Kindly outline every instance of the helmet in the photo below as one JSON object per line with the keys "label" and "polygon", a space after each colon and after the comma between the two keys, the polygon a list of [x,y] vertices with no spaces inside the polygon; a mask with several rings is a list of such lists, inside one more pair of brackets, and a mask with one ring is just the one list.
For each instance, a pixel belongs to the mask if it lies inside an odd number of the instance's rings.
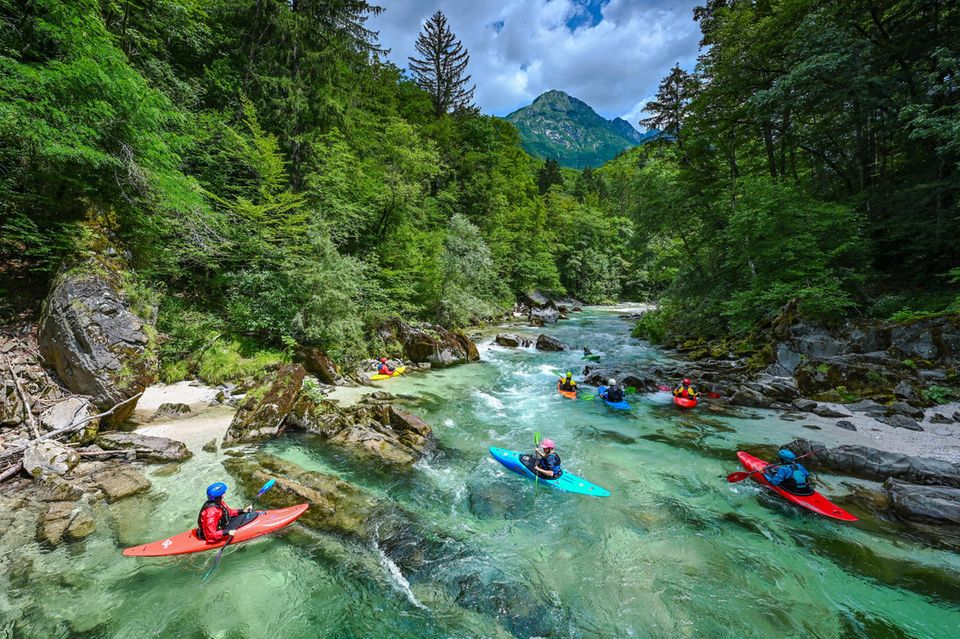
{"label": "helmet", "polygon": [[207,487],[207,495],[210,500],[217,499],[223,496],[227,492],[228,488],[226,484],[221,482],[217,482]]}
{"label": "helmet", "polygon": [[572,378],[572,372],[567,371],[565,376],[567,379]]}
{"label": "helmet", "polygon": [[382,357],[378,360],[382,363],[386,363],[387,362],[387,358],[383,357]]}
{"label": "helmet", "polygon": [[684,380],[683,378],[683,384],[688,386],[691,384],[691,380],[689,378],[685,378]]}
{"label": "helmet", "polygon": [[541,443],[542,448],[547,449],[552,449],[556,448],[555,443],[552,439],[546,438]]}
{"label": "helmet", "polygon": [[778,451],[778,455],[781,461],[786,462],[791,462],[795,460],[797,456],[793,452],[785,448]]}
{"label": "helmet", "polygon": [[612,386],[616,384],[616,380],[612,378],[608,380],[608,385]]}

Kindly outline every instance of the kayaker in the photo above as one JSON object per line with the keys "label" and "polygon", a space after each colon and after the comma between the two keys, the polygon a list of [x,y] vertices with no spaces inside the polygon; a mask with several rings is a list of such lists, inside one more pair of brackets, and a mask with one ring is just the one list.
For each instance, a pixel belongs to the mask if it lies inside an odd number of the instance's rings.
{"label": "kayaker", "polygon": [[566,391],[574,391],[578,388],[576,382],[572,378],[572,372],[568,371],[565,376],[561,377],[558,383],[561,390]]}
{"label": "kayaker", "polygon": [[197,536],[211,544],[223,541],[228,536],[235,536],[235,530],[224,530],[230,522],[231,518],[239,516],[241,512],[249,512],[253,507],[249,506],[242,511],[230,508],[223,500],[223,496],[228,488],[225,483],[217,482],[207,488],[207,500],[202,507],[198,517],[198,523]]}
{"label": "kayaker", "polygon": [[555,444],[552,439],[547,438],[542,441],[536,453],[537,460],[533,468],[534,472],[546,479],[558,479],[562,473],[561,468],[561,461],[558,455],[554,452],[555,448]]}
{"label": "kayaker", "polygon": [[808,495],[814,492],[809,480],[811,474],[804,466],[796,461],[796,455],[788,449],[782,449],[777,453],[782,464],[775,468],[769,468],[764,473],[764,477],[773,485],[792,493],[800,495]]}
{"label": "kayaker", "polygon": [[698,397],[698,393],[693,387],[689,378],[685,378],[679,386],[673,391],[673,395],[677,397],[683,397],[689,399],[695,399]]}
{"label": "kayaker", "polygon": [[608,380],[608,386],[604,395],[604,399],[609,402],[615,403],[623,401],[624,397],[623,389],[619,385],[616,380],[612,378]]}
{"label": "kayaker", "polygon": [[380,365],[378,370],[378,374],[387,375],[389,376],[394,374],[395,370],[393,367],[389,366],[387,358],[381,357],[379,361],[380,361]]}

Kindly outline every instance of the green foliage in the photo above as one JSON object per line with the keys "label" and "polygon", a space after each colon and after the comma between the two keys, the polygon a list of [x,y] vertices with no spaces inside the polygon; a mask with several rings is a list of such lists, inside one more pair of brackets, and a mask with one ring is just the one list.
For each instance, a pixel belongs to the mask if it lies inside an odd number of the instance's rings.
{"label": "green foliage", "polygon": [[239,338],[228,340],[218,340],[201,355],[197,363],[196,376],[207,384],[216,385],[231,381],[238,381],[255,375],[270,365],[289,362],[289,357],[283,352],[263,347],[253,340]]}
{"label": "green foliage", "polygon": [[936,385],[932,385],[921,391],[921,395],[925,400],[933,402],[937,404],[947,404],[957,399],[960,395],[960,391],[954,388]]}

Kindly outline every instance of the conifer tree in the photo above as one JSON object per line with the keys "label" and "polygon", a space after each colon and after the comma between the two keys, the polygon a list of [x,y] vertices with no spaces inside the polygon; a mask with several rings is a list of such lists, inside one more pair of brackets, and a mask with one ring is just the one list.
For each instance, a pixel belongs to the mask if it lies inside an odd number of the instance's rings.
{"label": "conifer tree", "polygon": [[547,193],[552,185],[557,184],[563,185],[564,180],[558,162],[551,158],[547,158],[544,164],[538,171],[538,187],[541,194]]}
{"label": "conifer tree", "polygon": [[667,76],[660,83],[655,100],[646,104],[646,110],[652,115],[640,121],[641,125],[649,129],[656,129],[666,132],[675,138],[679,138],[680,129],[688,114],[690,105],[694,96],[696,85],[695,78],[676,64]]}
{"label": "conifer tree", "polygon": [[470,55],[450,29],[445,15],[439,9],[426,23],[419,35],[415,47],[421,58],[409,57],[410,67],[417,84],[431,95],[435,113],[438,118],[451,110],[472,109],[472,102],[475,86],[467,89],[471,76],[465,74]]}

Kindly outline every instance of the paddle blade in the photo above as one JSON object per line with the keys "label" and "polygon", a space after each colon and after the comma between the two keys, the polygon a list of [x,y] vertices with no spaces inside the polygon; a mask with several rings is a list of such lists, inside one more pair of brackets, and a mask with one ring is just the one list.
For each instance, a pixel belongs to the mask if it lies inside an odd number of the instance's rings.
{"label": "paddle blade", "polygon": [[742,481],[749,477],[752,473],[744,471],[735,472],[727,476],[726,479],[729,483],[737,483]]}
{"label": "paddle blade", "polygon": [[713,399],[717,399],[721,397],[720,393],[714,392],[710,392],[706,394],[707,397]]}
{"label": "paddle blade", "polygon": [[630,393],[635,394],[637,391],[636,387],[630,386],[629,386],[624,389],[625,394],[626,393]]}
{"label": "paddle blade", "polygon": [[670,392],[673,390],[671,388],[665,385],[661,385],[657,388],[661,391]]}
{"label": "paddle blade", "polygon": [[592,401],[598,396],[594,395],[582,395],[584,396],[580,396],[580,399],[584,401]]}
{"label": "paddle blade", "polygon": [[276,482],[276,479],[269,479],[259,491],[257,495],[258,497],[262,495],[266,492],[273,487]]}
{"label": "paddle blade", "polygon": [[534,432],[534,440],[535,446],[538,446],[540,442],[540,437],[541,435],[539,431]]}

